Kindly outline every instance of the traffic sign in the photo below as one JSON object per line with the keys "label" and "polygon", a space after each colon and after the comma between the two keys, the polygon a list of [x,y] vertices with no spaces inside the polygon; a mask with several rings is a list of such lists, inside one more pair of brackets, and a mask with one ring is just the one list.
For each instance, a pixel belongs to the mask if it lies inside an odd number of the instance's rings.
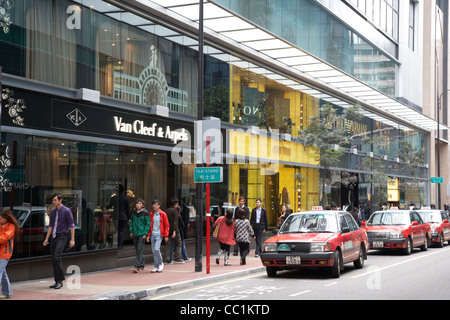
{"label": "traffic sign", "polygon": [[431,183],[440,184],[444,183],[444,178],[442,177],[432,177],[431,179]]}
{"label": "traffic sign", "polygon": [[195,183],[219,183],[223,182],[223,168],[221,167],[201,167],[199,168],[195,168],[194,171],[194,179]]}

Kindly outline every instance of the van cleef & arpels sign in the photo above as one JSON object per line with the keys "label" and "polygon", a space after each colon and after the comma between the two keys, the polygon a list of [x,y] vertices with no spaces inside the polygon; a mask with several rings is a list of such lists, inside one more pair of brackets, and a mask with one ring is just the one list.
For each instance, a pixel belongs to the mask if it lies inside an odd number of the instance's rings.
{"label": "van cleef & arpels sign", "polygon": [[[26,107],[21,110],[21,117],[25,120],[21,122],[21,126],[27,128],[48,131],[55,131],[79,135],[83,135],[118,140],[130,141],[160,145],[172,147],[182,142],[189,142],[194,133],[194,123],[186,121],[172,119],[164,117],[92,103],[87,103],[56,98],[45,94],[17,88],[9,88],[6,90],[14,90],[14,97],[26,101]],[[5,116],[1,119],[2,125],[18,127],[17,118],[11,116]],[[2,106],[4,114],[8,115],[7,105]]]}

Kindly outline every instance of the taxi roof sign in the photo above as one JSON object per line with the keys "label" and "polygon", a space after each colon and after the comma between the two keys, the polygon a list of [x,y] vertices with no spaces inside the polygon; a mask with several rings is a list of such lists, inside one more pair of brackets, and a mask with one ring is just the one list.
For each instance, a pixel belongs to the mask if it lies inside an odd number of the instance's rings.
{"label": "taxi roof sign", "polygon": [[323,210],[323,207],[321,206],[313,206],[312,209],[312,211]]}

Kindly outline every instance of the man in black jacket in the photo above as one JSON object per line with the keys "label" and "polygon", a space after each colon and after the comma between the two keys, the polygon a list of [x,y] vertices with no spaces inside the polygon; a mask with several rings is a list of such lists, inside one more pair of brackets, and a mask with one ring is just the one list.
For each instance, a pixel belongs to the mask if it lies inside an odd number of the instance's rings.
{"label": "man in black jacket", "polygon": [[165,245],[165,250],[163,260],[165,264],[171,264],[172,262],[170,255],[171,247],[173,241],[174,245],[173,258],[175,263],[184,263],[181,254],[181,247],[182,243],[181,239],[180,232],[178,225],[178,219],[179,213],[178,209],[179,201],[175,196],[170,199],[170,207],[166,211],[170,227],[168,240]]}
{"label": "man in black jacket", "polygon": [[267,213],[265,209],[261,207],[262,203],[261,199],[256,199],[256,207],[252,211],[250,219],[250,223],[254,231],[256,239],[255,257],[259,256],[261,252],[261,246],[262,236],[264,231],[268,230],[268,222]]}

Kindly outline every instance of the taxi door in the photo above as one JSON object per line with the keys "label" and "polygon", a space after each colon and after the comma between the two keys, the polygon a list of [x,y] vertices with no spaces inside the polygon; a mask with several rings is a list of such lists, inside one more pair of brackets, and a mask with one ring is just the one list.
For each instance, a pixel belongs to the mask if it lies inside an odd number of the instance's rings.
{"label": "taxi door", "polygon": [[423,245],[425,240],[425,233],[424,226],[421,219],[419,218],[417,213],[413,212],[410,212],[410,215],[411,223],[416,222],[417,222],[417,224],[411,226],[411,230],[413,241],[413,247],[415,247]]}
{"label": "taxi door", "polygon": [[341,243],[343,259],[343,262],[346,263],[354,260],[355,252],[354,247],[353,236],[354,232],[352,232],[350,226],[349,226],[346,218],[345,217],[345,213],[340,213],[339,216],[339,220],[341,231]]}
{"label": "taxi door", "polygon": [[[444,236],[444,241],[450,241],[450,219],[446,211],[440,211],[443,223],[443,227],[442,229]],[[448,221],[446,222],[443,221]]]}
{"label": "taxi door", "polygon": [[357,223],[351,214],[347,213],[345,215],[346,220],[350,229],[352,244],[352,248],[353,252],[352,257],[353,260],[358,258],[359,257],[359,253],[361,246],[362,236],[363,232],[360,229]]}

